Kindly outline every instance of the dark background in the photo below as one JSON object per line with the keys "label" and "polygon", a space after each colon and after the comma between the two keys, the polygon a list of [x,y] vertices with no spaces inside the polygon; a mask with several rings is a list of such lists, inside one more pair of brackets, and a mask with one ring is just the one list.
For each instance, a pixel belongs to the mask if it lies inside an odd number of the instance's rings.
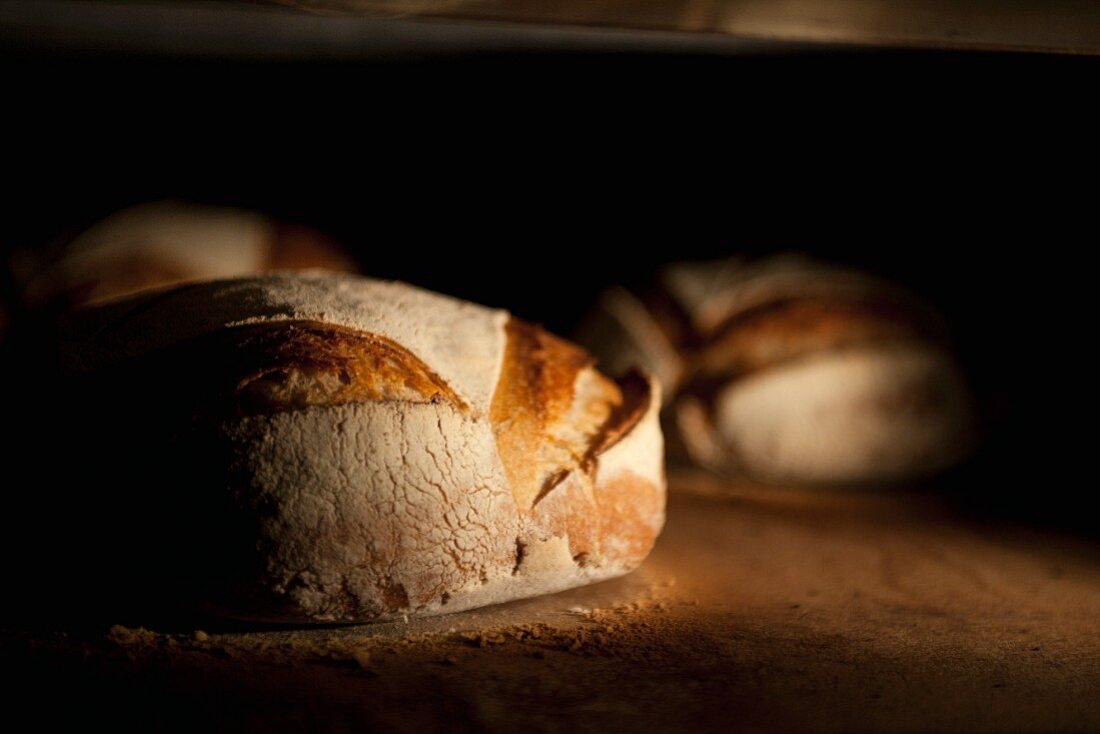
{"label": "dark background", "polygon": [[[5,115],[5,255],[15,248],[39,247],[127,205],[168,196],[255,208],[326,231],[351,249],[369,275],[397,278],[515,312],[567,334],[607,283],[643,284],[662,261],[796,249],[886,274],[923,292],[946,312],[981,403],[986,438],[976,459],[947,480],[958,494],[1030,522],[1056,523],[1093,533],[1083,514],[1094,451],[1087,420],[1093,401],[1091,355],[1097,189],[1095,95],[1099,64],[1091,58],[1023,54],[828,50],[738,57],[552,54],[448,56],[363,62],[225,62],[8,49],[0,57]],[[16,328],[5,349],[9,365],[22,357],[19,307],[8,305]],[[12,304],[12,284],[5,273],[2,297]]]}

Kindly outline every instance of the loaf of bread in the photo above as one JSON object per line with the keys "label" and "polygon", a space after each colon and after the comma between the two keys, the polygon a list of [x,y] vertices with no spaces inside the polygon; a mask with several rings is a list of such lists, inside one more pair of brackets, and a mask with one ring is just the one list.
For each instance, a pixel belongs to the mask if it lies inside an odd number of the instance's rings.
{"label": "loaf of bread", "polygon": [[581,338],[611,374],[637,363],[659,377],[666,389],[666,423],[674,429],[674,444],[693,461],[718,470],[782,482],[841,483],[906,480],[938,472],[963,456],[971,444],[974,420],[968,390],[946,341],[941,320],[919,297],[879,278],[795,256],[782,256],[755,262],[740,259],[668,266],[655,292],[638,295],[619,288],[607,292]]}
{"label": "loaf of bread", "polygon": [[657,384],[638,372],[616,381],[603,377],[583,350],[509,314],[396,283],[336,274],[283,274],[189,285],[83,310],[70,324],[64,346],[65,361],[89,394],[110,395],[110,407],[95,410],[125,411],[136,431],[99,443],[126,442],[126,460],[101,460],[112,448],[91,452],[107,473],[129,472],[142,497],[179,492],[171,518],[182,512],[203,528],[198,538],[184,532],[170,544],[188,546],[172,563],[193,576],[189,558],[219,580],[206,591],[220,613],[265,620],[352,621],[450,612],[564,589],[628,573],[645,558],[663,525],[665,488]]}
{"label": "loaf of bread", "polygon": [[47,305],[76,306],[134,294],[146,289],[184,282],[259,274],[274,270],[322,269],[346,272],[356,271],[354,260],[328,237],[308,227],[283,224],[255,211],[166,200],[133,206],[114,213],[50,249],[25,253],[17,270],[28,305],[35,308]]}

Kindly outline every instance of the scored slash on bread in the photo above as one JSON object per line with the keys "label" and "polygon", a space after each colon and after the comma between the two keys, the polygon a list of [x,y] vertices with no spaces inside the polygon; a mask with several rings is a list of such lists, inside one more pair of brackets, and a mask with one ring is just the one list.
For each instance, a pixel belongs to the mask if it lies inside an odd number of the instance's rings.
{"label": "scored slash on bread", "polygon": [[637,373],[616,382],[600,374],[584,350],[501,312],[398,284],[342,275],[310,274],[271,276],[198,284],[90,309],[74,320],[64,352],[73,371],[113,386],[117,400],[139,403],[147,375],[176,375],[181,422],[217,450],[178,460],[220,463],[232,511],[248,521],[232,524],[255,535],[225,544],[252,557],[224,564],[235,570],[210,601],[222,613],[269,620],[349,621],[449,612],[567,588],[627,573],[644,560],[663,524],[665,492],[657,385]]}
{"label": "scored slash on bread", "polygon": [[291,321],[268,323],[229,330],[225,342],[245,371],[235,388],[239,407],[246,412],[267,412],[368,401],[435,402],[443,399],[462,411],[468,408],[442,379],[406,349],[391,340],[352,329],[313,321]]}

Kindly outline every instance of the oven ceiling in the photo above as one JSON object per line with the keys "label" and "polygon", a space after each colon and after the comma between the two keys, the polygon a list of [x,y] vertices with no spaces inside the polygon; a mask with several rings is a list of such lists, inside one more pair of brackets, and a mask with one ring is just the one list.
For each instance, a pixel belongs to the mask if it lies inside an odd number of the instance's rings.
{"label": "oven ceiling", "polygon": [[0,42],[10,47],[37,50],[83,50],[208,57],[314,59],[366,58],[472,52],[549,51],[743,54],[793,51],[826,46],[919,49],[1003,50],[1093,55],[1100,54],[1100,4],[1092,0],[932,0],[916,3],[894,0],[282,0],[278,2],[90,2],[78,0],[10,0],[0,4]]}

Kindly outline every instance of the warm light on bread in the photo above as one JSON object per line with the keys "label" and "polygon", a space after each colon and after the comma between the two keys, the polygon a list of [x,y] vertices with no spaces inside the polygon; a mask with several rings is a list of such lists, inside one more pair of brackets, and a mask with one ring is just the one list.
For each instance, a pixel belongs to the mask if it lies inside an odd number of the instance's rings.
{"label": "warm light on bread", "polygon": [[663,524],[665,492],[657,385],[637,374],[615,382],[598,373],[584,350],[506,314],[400,284],[341,275],[313,274],[271,276],[197,284],[88,310],[73,323],[65,351],[72,368],[87,379],[111,382],[113,400],[141,402],[141,381],[179,374],[182,432],[215,449],[179,461],[223,463],[224,491],[248,536],[233,544],[249,557],[225,594],[211,600],[222,613],[273,620],[363,620],[454,611],[576,586],[629,572],[646,556]]}

